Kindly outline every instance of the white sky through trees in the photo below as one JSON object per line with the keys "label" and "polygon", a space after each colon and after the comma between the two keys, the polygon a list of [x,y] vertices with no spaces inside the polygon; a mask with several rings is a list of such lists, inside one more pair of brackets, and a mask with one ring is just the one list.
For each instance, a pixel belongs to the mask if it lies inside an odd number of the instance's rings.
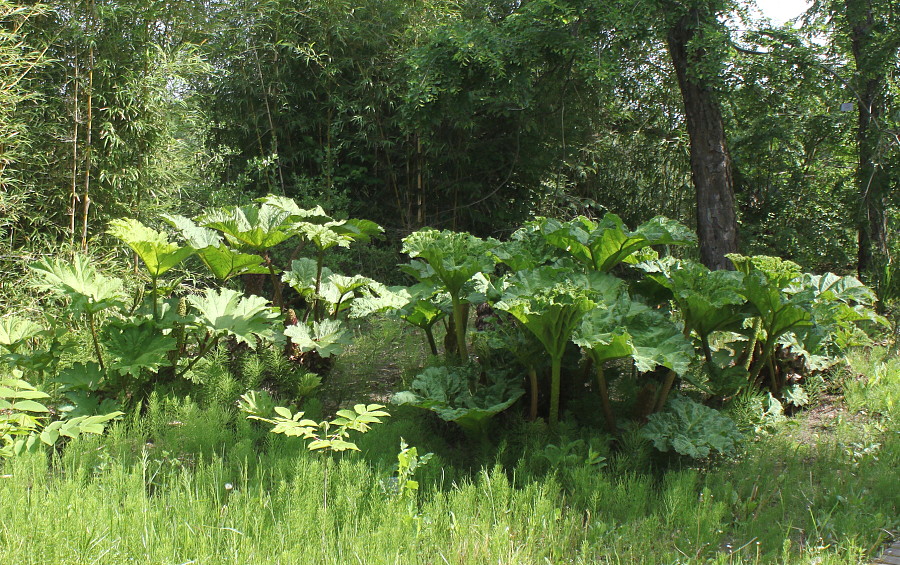
{"label": "white sky through trees", "polygon": [[756,0],[757,5],[762,13],[777,25],[779,25],[801,14],[808,9],[811,2],[804,0]]}

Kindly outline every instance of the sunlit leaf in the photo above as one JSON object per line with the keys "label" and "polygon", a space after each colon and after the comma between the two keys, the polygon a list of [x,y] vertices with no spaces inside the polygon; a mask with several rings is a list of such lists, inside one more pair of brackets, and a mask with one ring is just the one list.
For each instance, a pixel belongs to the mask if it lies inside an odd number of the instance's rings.
{"label": "sunlit leaf", "polygon": [[37,285],[40,289],[48,290],[58,295],[68,298],[75,310],[93,314],[108,308],[122,304],[122,279],[110,278],[98,273],[87,256],[77,255],[71,261],[57,258],[50,258],[31,264],[30,268],[42,279]]}
{"label": "sunlit leaf", "polygon": [[198,321],[200,326],[217,335],[228,335],[234,337],[237,341],[248,344],[251,348],[256,348],[258,338],[270,341],[275,338],[272,324],[279,316],[278,310],[270,306],[264,298],[257,296],[244,296],[240,292],[225,288],[218,289],[206,289],[201,296],[188,296],[188,302],[199,312]]}
{"label": "sunlit leaf", "polygon": [[137,220],[128,218],[111,220],[108,233],[120,239],[134,251],[142,261],[151,277],[156,278],[169,270],[191,255],[195,253],[195,248],[188,246],[182,247],[169,241],[167,235],[147,227]]}

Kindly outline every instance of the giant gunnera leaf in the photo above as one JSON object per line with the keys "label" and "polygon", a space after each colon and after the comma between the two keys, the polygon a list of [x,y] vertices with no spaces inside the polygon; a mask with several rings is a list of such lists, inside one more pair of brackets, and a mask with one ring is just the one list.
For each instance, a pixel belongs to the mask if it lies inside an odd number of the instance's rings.
{"label": "giant gunnera leaf", "polygon": [[189,296],[188,301],[199,312],[198,321],[201,327],[205,328],[214,335],[230,335],[239,341],[247,344],[252,348],[256,347],[258,339],[267,340],[276,339],[271,323],[279,317],[278,310],[269,306],[268,302],[260,296],[245,296],[240,292],[225,288],[219,289],[207,289],[202,296]]}
{"label": "giant gunnera leaf", "polygon": [[478,380],[477,366],[470,365],[458,367],[432,367],[426,369],[414,379],[409,390],[397,393],[391,401],[396,404],[407,404],[435,412],[443,420],[456,423],[468,434],[473,437],[484,439],[487,433],[487,428],[490,418],[513,405],[524,393],[517,380],[498,377],[487,385],[477,386],[473,392],[470,387],[474,386]]}
{"label": "giant gunnera leaf", "polygon": [[697,459],[707,458],[713,451],[726,455],[733,452],[742,436],[733,420],[720,412],[684,397],[670,399],[665,411],[652,414],[646,426],[641,429],[640,434],[652,442],[657,449],[664,452],[673,450],[680,454]]}
{"label": "giant gunnera leaf", "polygon": [[325,358],[342,353],[352,342],[351,335],[338,320],[328,319],[308,324],[302,323],[288,326],[283,332],[301,352],[316,351],[321,357]]}
{"label": "giant gunnera leaf", "polygon": [[152,321],[146,321],[140,324],[109,324],[103,333],[103,341],[109,357],[109,369],[124,374],[130,374],[135,377],[139,377],[142,370],[155,371],[168,362],[167,354],[176,348],[176,339],[170,335],[164,335]]}
{"label": "giant gunnera leaf", "polygon": [[93,314],[122,303],[122,289],[123,283],[121,279],[107,277],[98,272],[87,256],[77,255],[71,260],[56,258],[48,258],[30,265],[30,268],[42,279],[36,286],[40,289],[47,290],[69,299],[73,310],[89,314]]}
{"label": "giant gunnera leaf", "polygon": [[268,273],[267,269],[262,265],[263,257],[257,254],[240,252],[230,248],[223,243],[221,235],[214,230],[199,226],[191,219],[176,215],[163,215],[164,219],[179,230],[189,245],[197,250],[197,254],[213,275],[220,281],[226,281],[238,275]]}
{"label": "giant gunnera leaf", "polygon": [[637,252],[654,245],[685,245],[695,241],[696,237],[690,230],[678,222],[662,217],[656,217],[638,227],[635,231],[630,231],[616,214],[607,213],[598,223],[581,215],[570,222],[563,222],[553,219],[543,219],[540,226],[541,232],[549,243],[567,252],[574,258],[589,268],[603,272],[608,272],[617,265],[623,262],[636,263],[639,257]]}
{"label": "giant gunnera leaf", "polygon": [[12,317],[0,318],[0,348],[6,349],[11,353],[15,353],[19,346],[26,341],[41,334],[44,330],[41,326],[29,320]]}
{"label": "giant gunnera leaf", "polygon": [[136,219],[127,218],[111,220],[108,233],[120,239],[134,251],[143,262],[151,278],[156,279],[188,257],[195,253],[195,248],[188,246],[181,246],[169,241],[167,235],[146,226]]}

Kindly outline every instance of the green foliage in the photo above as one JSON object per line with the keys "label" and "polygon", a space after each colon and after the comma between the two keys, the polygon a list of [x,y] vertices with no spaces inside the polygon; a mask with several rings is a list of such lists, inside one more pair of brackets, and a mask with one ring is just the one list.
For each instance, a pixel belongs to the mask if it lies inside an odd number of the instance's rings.
{"label": "green foliage", "polygon": [[654,447],[661,451],[675,451],[680,454],[697,459],[702,459],[710,456],[711,452],[727,455],[732,454],[737,444],[743,437],[733,421],[722,413],[684,397],[671,399],[665,411],[651,415],[647,424],[641,431],[642,436],[653,442]]}
{"label": "green foliage", "polygon": [[138,378],[143,370],[156,371],[164,365],[168,364],[168,354],[176,348],[178,344],[172,336],[162,334],[154,323],[150,321],[135,324],[108,324],[103,333],[102,342],[111,361],[107,369]]}
{"label": "green foliage", "polygon": [[197,250],[197,254],[216,279],[224,282],[239,275],[248,274],[260,274],[268,272],[262,265],[264,258],[256,254],[242,253],[225,245],[222,241],[222,237],[214,230],[198,226],[193,220],[179,215],[163,215],[163,219],[177,229],[190,246]]}
{"label": "green foliage", "polygon": [[73,311],[77,313],[84,313],[90,316],[99,312],[122,304],[123,295],[122,291],[123,283],[121,279],[107,277],[98,272],[90,258],[83,255],[76,255],[71,261],[55,258],[35,262],[30,267],[40,278],[37,288],[67,299]]}
{"label": "green foliage", "polygon": [[290,213],[283,208],[268,204],[263,204],[259,206],[251,205],[225,208],[214,210],[202,215],[195,219],[199,226],[214,229],[222,232],[227,242],[236,249],[243,250],[262,251],[273,247],[294,235],[291,230]]}
{"label": "green foliage", "polygon": [[551,359],[550,423],[554,427],[558,420],[561,371],[561,361],[567,345],[585,314],[592,310],[605,297],[614,295],[621,284],[620,280],[605,273],[595,272],[585,275],[552,267],[540,267],[531,271],[520,271],[511,278],[501,300],[493,305],[496,309],[508,312],[514,317],[541,342]]}
{"label": "green foliage", "polygon": [[187,246],[183,247],[169,241],[166,234],[147,227],[139,221],[130,218],[111,220],[108,233],[116,237],[129,246],[142,261],[150,276],[154,280],[196,252],[194,248]]}
{"label": "green foliage", "polygon": [[633,359],[638,371],[645,372],[654,370],[658,366],[666,367],[679,375],[684,375],[694,356],[693,346],[676,326],[660,312],[630,298],[627,293],[623,292],[613,301],[603,303],[586,315],[575,335],[574,342],[586,349],[596,365],[600,366],[607,361],[629,357]]}
{"label": "green foliage", "polygon": [[391,401],[396,404],[407,404],[435,412],[443,420],[455,423],[472,437],[483,441],[487,438],[489,421],[494,416],[510,407],[525,393],[517,381],[498,375],[488,375],[488,384],[479,384],[479,369],[474,366],[450,367],[428,367],[414,379],[410,386],[410,390],[396,393]]}
{"label": "green foliage", "polygon": [[[261,417],[251,413],[247,417],[273,424],[272,433],[283,434],[289,437],[300,437],[309,441],[306,448],[311,451],[317,450],[339,452],[350,450],[360,451],[356,444],[348,440],[350,432],[365,433],[371,429],[371,424],[383,423],[381,418],[390,416],[380,404],[356,404],[352,410],[346,409],[338,410],[334,419],[317,423],[311,420],[303,418],[304,412],[291,413],[286,407],[276,407],[272,410],[278,415],[274,418]],[[255,408],[248,403],[244,408]]]}
{"label": "green foliage", "polygon": [[260,339],[271,340],[276,336],[271,324],[279,315],[264,298],[256,296],[244,296],[240,292],[225,288],[218,289],[206,289],[201,296],[190,295],[187,300],[198,311],[197,324],[216,339],[226,335],[233,337],[239,342],[246,344],[255,349]]}
{"label": "green foliage", "polygon": [[402,267],[405,272],[415,277],[421,282],[428,282],[439,286],[440,290],[448,293],[452,304],[453,325],[455,330],[456,348],[462,361],[468,360],[468,350],[466,336],[467,322],[462,294],[463,286],[479,273],[489,274],[493,271],[494,263],[490,254],[495,244],[464,232],[440,231],[431,228],[427,228],[412,233],[403,239],[403,252],[420,261],[415,261],[410,265]]}
{"label": "green foliage", "polygon": [[382,482],[382,488],[388,493],[402,498],[415,496],[419,489],[419,482],[413,479],[418,469],[426,465],[433,457],[434,453],[427,453],[419,456],[417,447],[410,447],[402,437],[400,443],[400,450],[397,455],[396,476]]}
{"label": "green foliage", "polygon": [[43,328],[39,325],[29,320],[13,317],[0,318],[0,346],[7,350],[10,354],[15,354],[18,348],[28,340],[38,336],[43,332]]}
{"label": "green foliage", "polygon": [[608,272],[621,262],[636,263],[643,258],[636,254],[642,250],[654,245],[685,245],[696,241],[695,235],[681,224],[663,217],[656,217],[641,225],[634,232],[628,231],[620,217],[610,213],[605,215],[599,223],[582,216],[565,223],[552,219],[539,220],[540,230],[547,242],[565,251],[589,269]]}
{"label": "green foliage", "polygon": [[716,331],[727,331],[741,328],[741,322],[751,314],[745,306],[746,300],[742,294],[744,277],[740,272],[723,270],[711,271],[701,264],[685,260],[664,259],[645,263],[640,266],[648,273],[647,278],[667,289],[671,294],[686,325],[703,339]]}
{"label": "green foliage", "polygon": [[289,326],[283,332],[301,352],[307,352],[314,351],[325,358],[340,354],[352,343],[350,334],[343,326],[340,321],[327,319],[320,322],[302,323]]}
{"label": "green foliage", "polygon": [[239,410],[249,416],[260,419],[271,418],[275,413],[275,403],[270,394],[264,390],[260,391],[251,390],[241,396],[238,405]]}
{"label": "green foliage", "polygon": [[0,457],[8,457],[32,450],[42,443],[52,447],[63,437],[73,439],[82,434],[102,434],[107,423],[120,417],[124,413],[116,411],[101,415],[82,416],[50,421],[51,410],[42,402],[50,398],[49,394],[40,391],[21,378],[21,371],[13,370],[10,376],[0,377]]}

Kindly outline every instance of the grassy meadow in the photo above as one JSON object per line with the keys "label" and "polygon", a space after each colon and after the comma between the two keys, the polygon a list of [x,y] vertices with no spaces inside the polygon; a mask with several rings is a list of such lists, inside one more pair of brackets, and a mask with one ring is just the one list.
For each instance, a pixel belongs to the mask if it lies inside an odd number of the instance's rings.
{"label": "grassy meadow", "polygon": [[[270,425],[245,419],[233,406],[207,399],[174,399],[154,395],[141,412],[128,415],[103,437],[83,436],[54,451],[29,454],[2,462],[0,485],[0,564],[141,564],[358,564],[733,563],[840,564],[868,562],[898,526],[900,449],[900,360],[879,350],[856,354],[848,368],[834,373],[821,389],[816,407],[751,436],[737,458],[695,462],[661,455],[635,433],[625,433],[614,446],[599,432],[562,425],[556,434],[517,415],[506,416],[486,444],[473,444],[419,410],[388,405],[391,416],[364,435],[354,436],[362,452],[332,455],[307,451],[301,440],[269,433]],[[361,334],[319,391],[304,407],[311,418],[321,417],[334,404],[380,400],[409,378],[406,367],[421,363],[418,339],[384,322]],[[397,458],[401,440],[434,457],[415,471],[418,490],[398,489]],[[230,375],[221,367],[218,386],[228,388]]]}

